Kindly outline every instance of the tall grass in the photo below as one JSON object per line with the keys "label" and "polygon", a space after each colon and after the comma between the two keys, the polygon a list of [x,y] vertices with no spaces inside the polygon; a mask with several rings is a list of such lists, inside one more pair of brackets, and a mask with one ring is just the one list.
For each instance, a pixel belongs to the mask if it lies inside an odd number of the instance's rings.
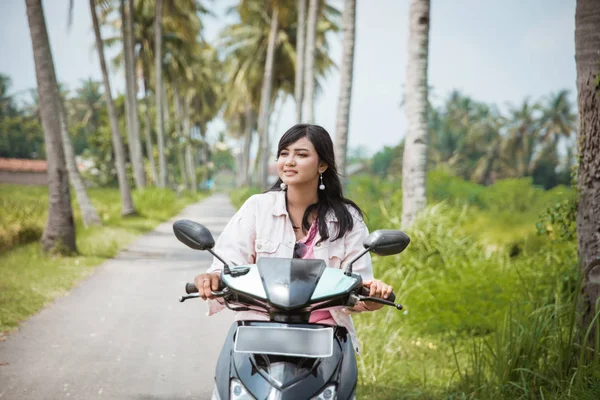
{"label": "tall grass", "polygon": [[[359,372],[358,398],[375,399],[600,399],[600,352],[579,348],[587,332],[580,332],[576,298],[579,291],[577,247],[570,216],[560,210],[573,208],[563,207],[548,214],[548,207],[570,201],[574,196],[570,188],[560,187],[547,191],[536,187],[527,179],[500,181],[488,188],[461,180],[443,171],[433,171],[428,176],[428,207],[409,231],[412,243],[402,254],[388,257],[372,257],[375,276],[393,286],[399,302],[405,304],[402,312],[385,308],[375,313],[360,314],[354,318],[363,351],[358,358]],[[370,230],[399,227],[402,204],[401,184],[369,176],[359,176],[352,179],[348,185],[347,196],[358,203],[368,215],[367,223]],[[245,200],[243,192],[237,192],[238,204]],[[600,343],[600,332],[591,340]],[[553,233],[540,235],[540,231]]]}

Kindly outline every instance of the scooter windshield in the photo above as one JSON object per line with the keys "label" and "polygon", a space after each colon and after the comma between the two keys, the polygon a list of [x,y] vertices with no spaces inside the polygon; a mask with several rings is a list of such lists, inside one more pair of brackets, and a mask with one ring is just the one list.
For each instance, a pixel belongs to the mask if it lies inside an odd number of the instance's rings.
{"label": "scooter windshield", "polygon": [[262,257],[257,262],[258,270],[263,282],[268,301],[275,306],[287,309],[300,307],[310,303],[311,297],[323,272],[327,267],[323,260],[315,259],[294,259],[274,258]]}

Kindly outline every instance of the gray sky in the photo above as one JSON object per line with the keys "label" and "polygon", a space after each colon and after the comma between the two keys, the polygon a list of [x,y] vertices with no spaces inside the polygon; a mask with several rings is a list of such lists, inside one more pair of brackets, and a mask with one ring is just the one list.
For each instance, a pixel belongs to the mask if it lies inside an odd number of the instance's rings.
{"label": "gray sky", "polygon": [[[576,99],[574,48],[575,0],[433,0],[431,11],[429,70],[429,85],[433,87],[432,101],[439,104],[455,88],[477,100],[503,105],[517,105],[528,97],[535,100],[562,89],[570,89],[572,102]],[[406,127],[404,111],[400,106],[406,69],[409,0],[358,0],[354,77],[349,138],[349,147],[364,146],[374,153],[385,145],[396,145],[404,135]],[[44,8],[58,78],[72,89],[89,76],[100,81],[101,77],[95,50],[88,1],[75,0],[74,21],[71,30],[67,31],[68,0],[44,0]],[[33,58],[24,0],[0,0],[0,72],[9,76],[13,83],[11,94],[36,86]],[[316,122],[326,128],[334,138],[339,78],[338,70],[332,70],[324,83],[323,92],[316,101]],[[281,116],[273,116],[272,138],[275,143],[287,128],[295,123],[294,101],[290,97],[281,111]],[[215,0],[213,4],[218,16],[206,20],[206,36],[210,41],[227,21],[220,14],[231,0]],[[332,39],[331,56],[337,64],[341,57],[341,34]],[[123,91],[125,78],[120,71],[112,71],[113,90]],[[218,121],[209,125],[209,135],[214,137],[224,126]],[[108,50],[108,56],[115,55],[119,48]],[[341,6],[341,0],[335,0],[334,4]]]}

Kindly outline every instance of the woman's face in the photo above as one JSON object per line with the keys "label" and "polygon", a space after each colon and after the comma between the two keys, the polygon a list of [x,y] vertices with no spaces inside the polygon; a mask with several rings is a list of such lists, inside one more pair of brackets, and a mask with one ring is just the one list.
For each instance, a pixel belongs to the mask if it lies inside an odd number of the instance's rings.
{"label": "woman's face", "polygon": [[320,165],[318,155],[311,141],[306,136],[302,138],[281,150],[277,158],[278,164],[278,175],[287,186],[302,185],[313,183],[316,187],[320,174],[326,170],[327,166],[322,163]]}

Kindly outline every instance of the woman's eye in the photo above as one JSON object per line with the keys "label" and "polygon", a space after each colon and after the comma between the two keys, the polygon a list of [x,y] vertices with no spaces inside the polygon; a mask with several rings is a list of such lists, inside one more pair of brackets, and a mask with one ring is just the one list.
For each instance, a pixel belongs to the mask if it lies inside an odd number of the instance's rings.
{"label": "woman's eye", "polygon": [[303,153],[298,154],[299,157],[306,157],[307,155]]}

